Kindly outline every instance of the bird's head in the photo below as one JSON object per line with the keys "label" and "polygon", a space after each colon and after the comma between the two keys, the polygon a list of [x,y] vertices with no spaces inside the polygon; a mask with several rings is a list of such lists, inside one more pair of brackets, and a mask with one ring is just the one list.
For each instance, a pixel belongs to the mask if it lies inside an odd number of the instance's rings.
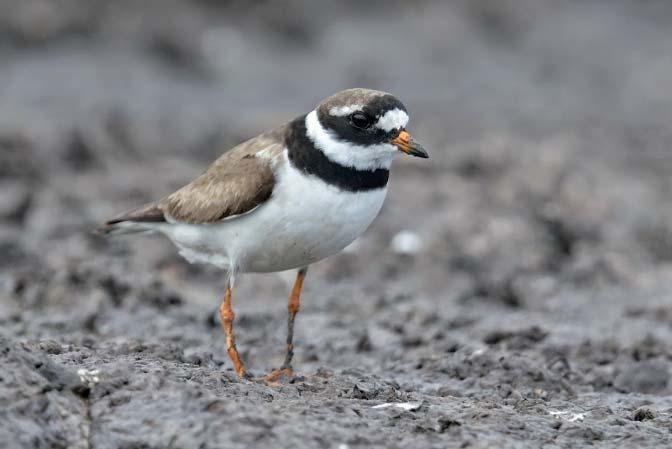
{"label": "bird's head", "polygon": [[428,158],[428,154],[421,145],[412,138],[406,130],[409,118],[406,108],[397,98],[385,92],[360,88],[341,91],[323,100],[306,118],[306,128],[307,134],[317,148],[333,161],[342,165],[364,170],[372,170],[389,167],[394,156],[400,152],[422,158]]}

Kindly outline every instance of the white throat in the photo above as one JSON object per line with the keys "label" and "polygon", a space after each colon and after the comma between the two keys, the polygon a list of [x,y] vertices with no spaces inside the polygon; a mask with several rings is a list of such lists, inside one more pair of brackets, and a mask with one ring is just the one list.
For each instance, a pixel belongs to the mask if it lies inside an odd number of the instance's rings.
{"label": "white throat", "polygon": [[308,136],[317,149],[321,150],[331,161],[347,167],[351,167],[361,170],[366,170],[371,171],[382,168],[389,169],[393,158],[397,152],[397,148],[393,145],[388,143],[371,145],[366,146],[354,144],[340,140],[331,132],[325,129],[318,120],[317,112],[314,110],[306,116],[305,123]]}

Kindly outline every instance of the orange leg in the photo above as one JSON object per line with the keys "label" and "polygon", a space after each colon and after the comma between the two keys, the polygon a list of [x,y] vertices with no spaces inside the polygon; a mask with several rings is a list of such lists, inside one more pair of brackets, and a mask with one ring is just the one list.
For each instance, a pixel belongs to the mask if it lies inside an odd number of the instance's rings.
{"label": "orange leg", "polygon": [[303,284],[307,271],[307,266],[298,271],[297,276],[288,300],[288,313],[286,349],[286,354],[284,362],[280,369],[275,370],[266,376],[266,381],[272,382],[284,375],[289,377],[294,373],[291,364],[293,356],[293,339],[295,318],[300,308],[300,296]]}
{"label": "orange leg", "polygon": [[226,339],[226,346],[229,357],[231,359],[234,369],[239,377],[246,377],[246,373],[242,361],[241,361],[236,347],[233,326],[235,315],[232,309],[231,302],[231,287],[227,286],[224,297],[219,309],[221,323]]}

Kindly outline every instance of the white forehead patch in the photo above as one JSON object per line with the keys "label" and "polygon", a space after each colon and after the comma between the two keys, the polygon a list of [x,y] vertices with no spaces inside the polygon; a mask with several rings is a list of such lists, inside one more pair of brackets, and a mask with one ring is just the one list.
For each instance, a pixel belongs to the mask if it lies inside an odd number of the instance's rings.
{"label": "white forehead patch", "polygon": [[393,129],[400,129],[405,128],[409,120],[407,113],[401,109],[395,108],[395,109],[388,111],[379,119],[374,126],[387,132]]}
{"label": "white forehead patch", "polygon": [[340,140],[329,130],[324,128],[319,121],[317,113],[315,110],[306,116],[305,122],[307,135],[314,144],[317,149],[321,150],[326,157],[332,161],[346,167],[353,167],[359,170],[365,170],[372,171],[380,168],[389,169],[394,155],[398,153],[397,149],[393,144],[385,143],[364,146]]}
{"label": "white forehead patch", "polygon": [[364,105],[358,104],[353,105],[336,107],[329,108],[329,115],[334,116],[340,117],[349,115],[355,112],[363,110]]}

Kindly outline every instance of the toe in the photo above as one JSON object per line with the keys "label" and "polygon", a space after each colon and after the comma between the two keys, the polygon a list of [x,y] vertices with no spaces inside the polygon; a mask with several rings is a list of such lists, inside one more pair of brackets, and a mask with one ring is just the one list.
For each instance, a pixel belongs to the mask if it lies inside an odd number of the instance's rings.
{"label": "toe", "polygon": [[277,369],[273,371],[264,377],[264,380],[268,383],[275,383],[281,380],[289,381],[294,375],[293,371],[291,367],[282,367],[284,368]]}

